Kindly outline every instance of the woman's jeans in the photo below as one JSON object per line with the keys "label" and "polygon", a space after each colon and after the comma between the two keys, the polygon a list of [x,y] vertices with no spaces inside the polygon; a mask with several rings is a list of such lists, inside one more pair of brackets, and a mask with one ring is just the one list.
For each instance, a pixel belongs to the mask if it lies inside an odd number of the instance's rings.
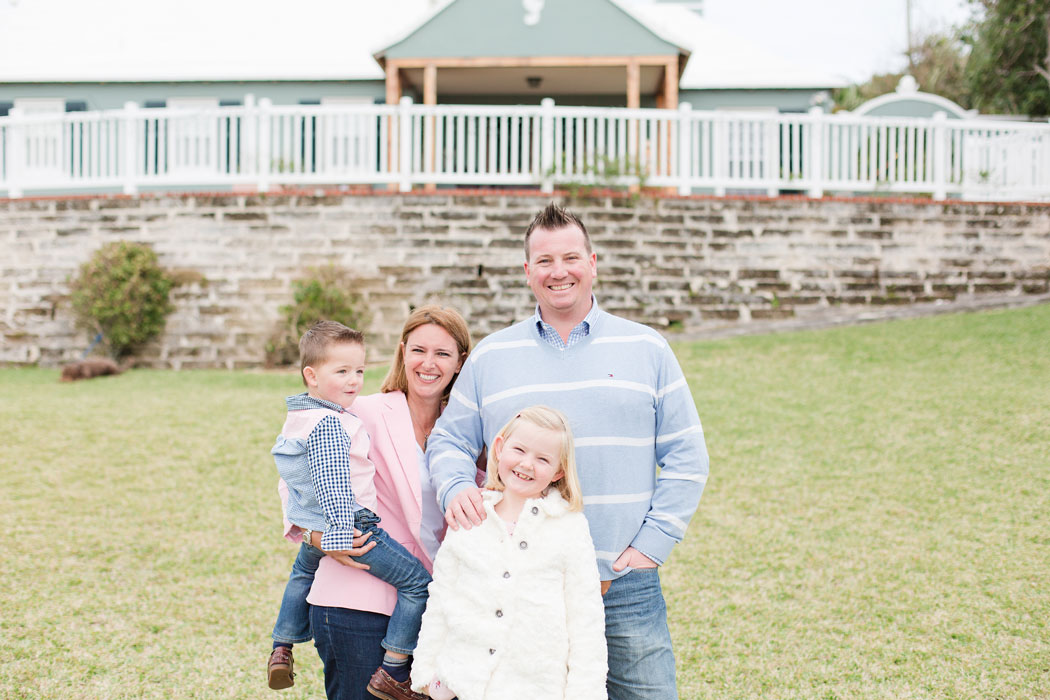
{"label": "woman's jeans", "polygon": [[609,669],[607,685],[609,700],[673,700],[677,698],[675,661],[667,622],[666,609],[657,568],[633,570],[612,582],[604,598]]}
{"label": "woman's jeans", "polygon": [[313,606],[310,610],[310,618],[318,653],[323,663],[326,694],[328,700],[375,700],[366,690],[372,675],[382,662],[383,652],[381,644],[387,629],[389,617],[377,613],[340,608]]}
{"label": "woman's jeans", "polygon": [[[373,533],[368,541],[377,543],[372,549],[353,559],[370,567],[368,573],[397,588],[397,600],[381,646],[390,651],[411,655],[416,645],[422,617],[426,604],[431,577],[421,562],[379,526],[380,518],[369,510],[363,509],[355,512],[355,527],[363,533]],[[309,609],[306,599],[323,552],[304,542],[300,549],[287,584],[273,635],[274,641],[293,644],[308,641],[311,637]]]}

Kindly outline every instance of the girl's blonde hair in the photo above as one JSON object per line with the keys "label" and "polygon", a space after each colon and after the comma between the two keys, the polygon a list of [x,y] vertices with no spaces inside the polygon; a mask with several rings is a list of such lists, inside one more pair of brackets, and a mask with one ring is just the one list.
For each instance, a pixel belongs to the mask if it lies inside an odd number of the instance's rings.
{"label": "girl's blonde hair", "polygon": [[[505,442],[521,422],[526,421],[540,428],[561,433],[561,457],[557,469],[563,472],[563,476],[550,485],[556,488],[568,504],[571,511],[583,511],[583,498],[576,463],[572,432],[568,420],[564,414],[557,410],[546,406],[538,405],[521,410],[509,420],[496,436]],[[490,449],[485,488],[492,490],[503,491],[505,486],[499,476],[499,460],[494,450]]]}
{"label": "girl's blonde hair", "polygon": [[[431,324],[437,325],[450,334],[457,346],[460,361],[465,361],[472,348],[472,341],[470,332],[464,319],[454,308],[430,304],[416,308],[409,316],[404,325],[392,365],[381,387],[381,393],[396,391],[408,394],[408,387],[404,354],[404,346],[410,333],[420,326]],[[453,383],[458,375],[458,371],[444,389],[442,400],[447,403]]]}

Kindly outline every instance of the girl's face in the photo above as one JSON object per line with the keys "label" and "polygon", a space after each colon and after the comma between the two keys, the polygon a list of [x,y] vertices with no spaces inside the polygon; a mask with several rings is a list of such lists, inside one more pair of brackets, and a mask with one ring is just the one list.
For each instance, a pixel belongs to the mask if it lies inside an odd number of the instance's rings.
{"label": "girl's face", "polygon": [[497,437],[493,445],[494,454],[499,461],[498,470],[499,476],[505,487],[505,491],[525,499],[541,497],[550,484],[564,476],[561,466],[561,447],[563,439],[560,432],[539,427],[526,421],[520,421],[507,438]]}
{"label": "girl's face", "polygon": [[439,325],[429,323],[420,326],[411,331],[402,345],[408,393],[416,397],[439,400],[448,385],[462,366],[458,347],[453,337]]}

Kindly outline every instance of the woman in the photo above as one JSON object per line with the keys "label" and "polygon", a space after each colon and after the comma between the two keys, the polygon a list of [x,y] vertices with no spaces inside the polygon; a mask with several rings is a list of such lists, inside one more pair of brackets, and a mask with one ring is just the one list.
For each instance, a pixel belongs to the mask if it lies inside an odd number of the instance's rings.
{"label": "woman", "polygon": [[[424,455],[427,439],[450,394],[451,386],[471,348],[471,338],[464,319],[454,310],[429,304],[412,311],[404,326],[396,356],[379,394],[358,397],[350,410],[361,419],[371,438],[369,456],[376,466],[377,512],[386,531],[422,561],[429,571],[446,525],[427,475]],[[383,659],[382,639],[396,600],[396,590],[356,567],[352,558],[339,554],[322,558],[308,600],[311,605],[311,626],[317,650],[324,664],[328,700],[369,700],[366,686]],[[314,533],[314,542],[319,545],[321,533]],[[354,546],[369,546],[358,538]]]}

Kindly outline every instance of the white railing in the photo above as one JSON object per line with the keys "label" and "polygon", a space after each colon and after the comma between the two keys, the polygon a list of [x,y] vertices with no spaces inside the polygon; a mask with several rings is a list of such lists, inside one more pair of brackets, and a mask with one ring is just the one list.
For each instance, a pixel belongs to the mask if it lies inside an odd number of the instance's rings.
{"label": "white railing", "polygon": [[546,99],[541,106],[422,106],[406,98],[396,105],[280,106],[247,97],[243,106],[202,109],[142,109],[130,102],[121,110],[56,114],[11,114],[0,119],[0,190],[10,197],[61,192],[240,186],[264,191],[282,185],[386,184],[404,191],[421,184],[538,186],[547,191],[558,185],[638,185],[673,188],[681,193],[742,191],[826,193],[890,193],[994,199],[1050,200],[1050,125],[971,120],[881,118],[843,114],[770,114],[694,111],[685,103],[677,110],[561,107]]}

